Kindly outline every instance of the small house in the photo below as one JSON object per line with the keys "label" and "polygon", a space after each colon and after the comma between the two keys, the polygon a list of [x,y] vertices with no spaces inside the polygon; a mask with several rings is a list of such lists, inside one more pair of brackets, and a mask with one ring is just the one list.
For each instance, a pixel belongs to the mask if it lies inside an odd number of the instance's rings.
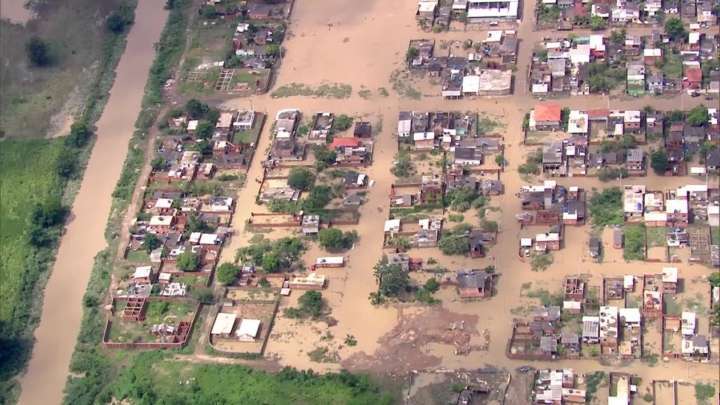
{"label": "small house", "polygon": [[456,279],[458,287],[458,291],[461,298],[466,299],[473,299],[486,298],[491,296],[493,292],[493,274],[484,271],[476,270],[462,270],[457,273]]}

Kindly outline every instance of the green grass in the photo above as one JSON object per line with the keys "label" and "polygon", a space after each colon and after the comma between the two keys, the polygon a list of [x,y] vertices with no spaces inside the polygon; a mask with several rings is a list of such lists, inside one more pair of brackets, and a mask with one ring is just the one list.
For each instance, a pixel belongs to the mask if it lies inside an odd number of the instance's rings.
{"label": "green grass", "polygon": [[364,375],[352,375],[346,372],[318,375],[311,372],[302,372],[287,368],[277,374],[271,374],[244,366],[212,365],[202,365],[170,361],[160,353],[143,353],[134,358],[130,367],[123,372],[113,383],[111,390],[114,397],[118,399],[126,399],[133,403],[143,403],[150,398],[150,403],[162,403],[185,404],[195,403],[314,404],[393,404],[393,397],[381,391],[377,384]]}
{"label": "green grass", "polygon": [[62,140],[9,140],[0,142],[0,171],[4,179],[0,183],[0,220],[2,224],[0,228],[0,280],[0,294],[3,298],[0,302],[0,322],[12,322],[17,307],[27,302],[28,297],[20,294],[23,289],[28,288],[27,292],[32,291],[32,285],[24,285],[28,269],[27,261],[33,249],[27,240],[25,233],[30,217],[33,203],[41,203],[59,196],[61,183],[55,172],[55,161],[62,148]]}
{"label": "green grass", "polygon": [[271,98],[280,98],[300,96],[341,99],[349,98],[352,94],[352,86],[341,83],[325,83],[315,88],[311,86],[300,83],[293,83],[295,82],[279,87],[271,93]]}
{"label": "green grass", "polygon": [[651,227],[646,229],[647,241],[648,247],[662,247],[666,246],[666,242],[667,238],[666,234],[667,230],[665,227]]}
{"label": "green grass", "polygon": [[[70,108],[69,112],[80,113],[87,95],[94,91],[94,79],[103,65],[99,63],[107,49],[107,39],[111,37],[102,22],[107,15],[122,4],[123,0],[96,1],[92,0],[61,0],[52,2],[40,2],[39,18],[24,26],[10,23],[5,20],[0,21],[0,47],[3,59],[3,68],[0,72],[0,134],[9,137],[44,137],[51,126],[51,117],[62,111],[66,102],[77,108]],[[25,52],[25,43],[33,34],[49,42],[55,65],[41,68],[29,66]]]}
{"label": "green grass", "polygon": [[[45,247],[37,248],[31,245],[26,233],[34,205],[60,200],[64,184],[56,174],[55,164],[63,145],[63,140],[29,139],[0,141],[0,171],[3,177],[0,183],[0,295],[0,321],[2,357],[0,364],[0,403],[10,402],[17,393],[14,376],[23,366],[31,350],[32,316],[39,309],[33,306],[41,292],[37,288],[43,284],[38,282],[46,276],[47,268],[53,257],[55,242]],[[55,240],[59,234],[59,228],[46,230]]]}
{"label": "green grass", "polygon": [[623,256],[625,260],[645,260],[645,255],[646,239],[645,226],[641,224],[642,225],[625,225],[624,230],[624,249]]}

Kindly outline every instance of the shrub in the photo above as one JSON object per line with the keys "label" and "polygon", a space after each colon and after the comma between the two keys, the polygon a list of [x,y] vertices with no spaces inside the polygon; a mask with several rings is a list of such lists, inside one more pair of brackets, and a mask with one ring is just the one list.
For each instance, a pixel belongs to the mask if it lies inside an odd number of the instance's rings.
{"label": "shrub", "polygon": [[553,256],[548,253],[544,253],[546,254],[541,254],[533,256],[531,262],[531,267],[532,271],[546,271],[553,262]]}
{"label": "shrub", "polygon": [[351,127],[353,122],[353,118],[344,114],[341,114],[334,119],[333,126],[333,131],[346,131]]}
{"label": "shrub", "polygon": [[76,148],[80,148],[86,145],[91,135],[91,132],[86,123],[82,122],[76,122],[72,124],[71,129],[69,136],[65,140],[65,145]]}
{"label": "shrub", "polygon": [[589,210],[592,222],[594,226],[621,225],[624,221],[624,217],[622,205],[622,191],[617,187],[613,187],[594,193],[590,199]]}
{"label": "shrub", "polygon": [[52,64],[53,60],[48,43],[42,39],[36,36],[32,36],[26,44],[26,54],[31,64],[37,67],[44,67]]}
{"label": "shrub", "polygon": [[644,260],[645,256],[646,234],[644,225],[634,225],[630,226],[625,226],[624,233],[624,249],[623,256],[625,260]]}
{"label": "shrub", "polygon": [[313,173],[309,170],[305,168],[293,168],[290,172],[288,179],[288,185],[294,189],[301,191],[305,191],[309,189],[313,184],[315,180]]}
{"label": "shrub", "polygon": [[176,262],[177,268],[183,271],[188,272],[196,271],[200,263],[198,256],[189,249],[179,255]]}
{"label": "shrub", "polygon": [[689,125],[696,126],[702,126],[708,123],[710,117],[707,108],[703,105],[695,107],[688,112],[687,116],[686,121]]}
{"label": "shrub", "polygon": [[232,284],[235,280],[240,271],[239,267],[231,263],[223,263],[217,268],[216,277],[218,282],[222,284],[227,285]]}
{"label": "shrub", "polygon": [[111,13],[106,20],[106,26],[109,31],[116,34],[120,34],[124,32],[127,26],[131,25],[134,21],[133,9],[126,5],[122,5],[119,9]]}

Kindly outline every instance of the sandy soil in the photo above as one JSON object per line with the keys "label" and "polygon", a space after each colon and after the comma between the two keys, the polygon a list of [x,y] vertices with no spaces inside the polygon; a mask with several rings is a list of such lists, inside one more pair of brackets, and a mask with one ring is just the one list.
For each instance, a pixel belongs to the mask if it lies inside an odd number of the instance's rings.
{"label": "sandy soil", "polygon": [[159,38],[167,13],[163,8],[163,2],[144,0],[139,2],[135,21],[128,36],[127,46],[117,68],[117,75],[105,111],[98,122],[97,138],[78,194],[75,200],[65,234],[61,241],[53,271],[46,288],[40,324],[35,333],[36,341],[28,368],[21,380],[22,389],[19,404],[60,403],[67,376],[70,359],[77,339],[83,311],[81,302],[93,264],[95,255],[106,246],[104,232],[111,205],[111,194],[120,174],[136,118],[139,114],[144,88],[155,52],[153,45]]}
{"label": "sandy soil", "polygon": [[[368,191],[369,200],[361,209],[361,223],[354,227],[362,237],[349,255],[350,260],[347,268],[322,270],[332,278],[325,293],[338,325],[328,327],[321,323],[299,323],[279,317],[274,332],[283,338],[269,341],[267,354],[282,364],[318,370],[337,370],[338,362],[317,363],[310,360],[306,352],[322,345],[336,351],[343,367],[380,371],[396,371],[427,367],[457,368],[487,363],[513,367],[521,366],[523,362],[508,360],[503,352],[510,333],[511,309],[518,305],[522,283],[532,283],[534,289],[541,286],[553,292],[559,290],[564,275],[586,273],[591,275],[591,285],[599,287],[602,275],[640,274],[659,271],[663,265],[622,261],[622,251],[612,251],[603,263],[594,263],[585,253],[590,227],[571,228],[563,250],[555,254],[555,264],[544,273],[534,273],[517,258],[517,236],[521,230],[513,217],[519,210],[514,194],[524,182],[515,171],[528,149],[522,146],[521,118],[537,101],[527,94],[525,75],[533,45],[547,33],[533,31],[531,17],[519,26],[520,46],[514,96],[495,99],[447,101],[414,83],[426,96],[419,100],[401,98],[394,93],[389,79],[393,71],[401,67],[409,39],[431,37],[437,39],[484,38],[485,33],[472,31],[431,34],[420,31],[414,20],[415,0],[395,1],[392,7],[378,0],[361,2],[328,0],[321,3],[297,1],[293,13],[289,37],[285,43],[287,54],[279,71],[276,86],[295,82],[314,86],[326,81],[352,84],[354,93],[349,99],[335,100],[300,97],[273,99],[266,96],[253,98],[253,107],[273,115],[282,108],[299,108],[307,115],[317,111],[331,111],[355,115],[378,114],[383,116],[383,129],[376,141],[374,164],[366,171],[377,183]],[[491,203],[504,209],[494,214],[502,229],[497,245],[486,259],[445,258],[436,250],[412,251],[413,256],[433,257],[452,270],[463,266],[482,267],[493,263],[501,274],[497,296],[487,301],[466,304],[453,298],[454,291],[441,291],[442,306],[415,309],[395,306],[372,307],[367,295],[376,288],[371,269],[382,253],[382,225],[388,211],[388,192],[394,179],[389,171],[397,145],[393,134],[398,110],[474,110],[501,116],[506,126],[504,130],[508,168],[502,177],[507,193]],[[468,320],[467,326],[476,327],[475,337],[490,329],[490,351],[475,350],[466,355],[455,355],[453,346],[430,339],[421,340],[413,355],[402,355],[408,342],[402,339],[414,329],[413,318],[432,319],[444,316]],[[635,108],[651,105],[659,109],[688,108],[702,101],[684,96],[674,98],[610,99],[604,96],[573,97],[560,101],[571,108]],[[258,184],[251,180],[263,176],[259,162],[255,161],[250,169],[247,186],[240,194],[233,225],[239,233],[225,249],[223,260],[231,260],[236,249],[246,243],[253,234],[241,232],[250,211],[258,209],[254,202]],[[716,377],[716,366],[674,362],[651,367],[636,361],[629,370],[645,378]],[[703,181],[686,178],[661,178],[651,175],[646,178],[622,181],[665,188]],[[592,178],[557,179],[561,184],[582,186],[587,190],[621,184],[602,183]],[[584,360],[553,363],[552,367],[567,366],[583,371],[612,368],[600,366],[597,361]],[[705,267],[681,265],[681,276],[690,278],[706,275]],[[249,105],[245,98],[225,101],[226,107],[245,108]],[[265,130],[258,145],[261,152],[270,146],[269,128]],[[352,348],[342,343],[347,334],[356,337],[358,344]],[[361,89],[371,89],[372,95],[367,99],[356,94]],[[524,4],[526,16],[532,16],[533,1]],[[433,334],[448,325],[436,325],[423,335]],[[375,89],[388,88],[391,96],[383,97]],[[313,250],[305,256],[312,261],[320,252]],[[281,232],[275,231],[266,236],[273,238],[281,236]],[[282,307],[294,305],[291,300]],[[606,243],[606,252],[613,248]],[[328,339],[326,329],[333,337]]]}

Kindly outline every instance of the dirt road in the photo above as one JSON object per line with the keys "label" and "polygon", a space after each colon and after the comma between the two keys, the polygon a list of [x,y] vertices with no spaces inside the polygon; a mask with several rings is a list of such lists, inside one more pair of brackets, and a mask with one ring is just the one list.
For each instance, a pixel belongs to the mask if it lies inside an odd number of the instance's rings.
{"label": "dirt road", "polygon": [[22,390],[19,403],[24,405],[61,404],[70,360],[77,338],[83,313],[82,300],[92,268],[95,255],[106,246],[104,232],[111,206],[111,194],[119,178],[136,119],[140,110],[141,102],[150,67],[155,55],[154,43],[159,39],[167,14],[163,7],[165,2],[150,0],[140,0],[137,7],[135,21],[128,36],[127,46],[117,68],[117,75],[106,108],[97,124],[97,138],[79,191],[75,200],[65,234],[61,241],[56,261],[46,288],[40,323],[35,333],[36,340],[28,370],[21,379]]}

